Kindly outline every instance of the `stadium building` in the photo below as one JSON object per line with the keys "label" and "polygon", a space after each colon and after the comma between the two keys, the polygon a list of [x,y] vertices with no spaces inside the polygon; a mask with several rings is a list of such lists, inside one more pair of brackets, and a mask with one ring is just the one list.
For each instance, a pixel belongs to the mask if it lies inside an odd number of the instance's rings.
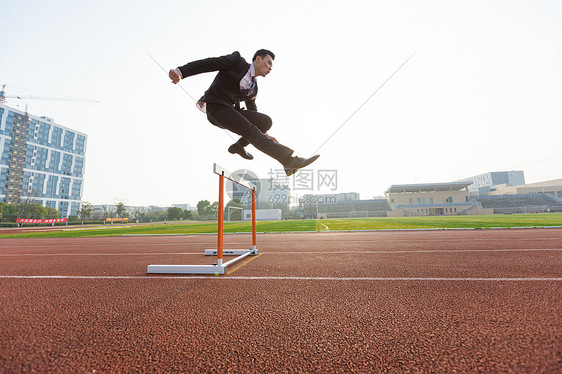
{"label": "stadium building", "polygon": [[519,185],[516,186],[512,185],[502,185],[496,186],[496,190],[487,194],[490,195],[515,195],[538,194],[548,194],[558,199],[562,199],[562,179],[556,179],[554,180],[545,181],[541,182]]}
{"label": "stadium building", "polygon": [[76,214],[80,208],[83,190],[85,158],[87,135],[56,124],[53,120],[47,117],[36,117],[4,104],[0,104],[0,200],[8,204],[16,204],[22,202],[28,202],[39,203],[46,207],[51,207],[57,209],[63,218]]}
{"label": "stadium building", "polygon": [[[493,191],[487,188],[487,195],[481,195],[475,196],[470,194],[471,181],[460,181],[449,183],[404,184],[390,186],[385,192],[385,198],[376,198],[368,200],[361,200],[358,193],[348,193],[317,195],[309,194],[298,199],[299,205],[296,209],[291,210],[291,218],[319,219],[324,218],[394,217],[417,216],[504,214],[525,213],[562,212],[562,178],[545,182],[513,186],[506,184],[498,184],[493,186]],[[502,180],[495,178],[494,183]],[[488,173],[491,178],[495,173]],[[522,173],[515,172],[522,177]]]}
{"label": "stadium building", "polygon": [[490,192],[486,195],[473,197],[473,199],[481,203],[483,207],[493,209],[495,214],[534,213],[557,212],[562,212],[562,179],[557,179],[541,182],[514,186],[505,184],[496,186],[495,190]]}
{"label": "stadium building", "polygon": [[386,199],[392,211],[388,212],[387,216],[391,217],[414,216],[445,215],[462,215],[491,214],[494,212],[489,209],[484,209],[480,203],[471,199],[469,193],[469,187],[472,182],[466,182],[439,183],[423,184],[414,184],[392,185],[385,192]]}
{"label": "stadium building", "polygon": [[517,186],[526,184],[525,183],[524,171],[501,171],[499,172],[490,172],[467,178],[461,180],[458,182],[472,182],[468,187],[469,195],[487,195],[489,192],[497,190],[497,186],[504,185]]}

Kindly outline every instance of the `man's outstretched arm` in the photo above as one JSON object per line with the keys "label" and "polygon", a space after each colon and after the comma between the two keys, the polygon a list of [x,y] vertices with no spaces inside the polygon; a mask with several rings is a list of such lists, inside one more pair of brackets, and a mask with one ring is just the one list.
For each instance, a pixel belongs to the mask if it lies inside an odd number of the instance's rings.
{"label": "man's outstretched arm", "polygon": [[186,77],[208,72],[232,68],[241,58],[240,53],[236,51],[232,54],[219,57],[210,58],[194,61],[175,69],[170,70],[169,75],[170,78],[174,84],[178,83],[182,79]]}

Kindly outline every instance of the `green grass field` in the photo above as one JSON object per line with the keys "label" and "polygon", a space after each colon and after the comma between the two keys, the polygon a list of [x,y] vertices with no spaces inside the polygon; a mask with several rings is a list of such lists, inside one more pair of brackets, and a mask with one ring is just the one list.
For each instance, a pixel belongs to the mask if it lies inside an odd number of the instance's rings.
{"label": "green grass field", "polygon": [[[473,228],[478,229],[524,227],[562,226],[562,213],[551,213],[547,214],[492,215],[474,216],[442,216],[391,218],[325,219],[317,220],[257,221],[257,231],[269,233],[282,232],[317,231],[377,230],[422,229],[450,229]],[[0,228],[0,238],[29,238],[74,237],[118,236],[127,235],[160,235],[217,233],[217,222],[210,222],[200,223],[188,222],[189,223],[107,225],[92,227],[70,226],[66,227],[44,228],[46,231],[22,229],[20,233],[3,234]],[[224,229],[225,233],[251,232],[251,222],[225,222]]]}

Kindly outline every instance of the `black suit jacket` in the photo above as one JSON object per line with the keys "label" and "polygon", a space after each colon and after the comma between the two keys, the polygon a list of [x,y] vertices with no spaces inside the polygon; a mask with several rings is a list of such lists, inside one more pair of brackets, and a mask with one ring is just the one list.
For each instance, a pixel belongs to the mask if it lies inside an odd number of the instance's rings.
{"label": "black suit jacket", "polygon": [[[211,85],[200,100],[212,104],[216,104],[231,107],[240,108],[240,82],[247,72],[251,65],[241,57],[240,52],[236,51],[231,54],[219,57],[208,58],[191,62],[178,68],[184,78],[206,72],[219,71]],[[256,111],[257,107],[255,103],[255,99],[257,94],[257,83],[252,97],[244,97],[246,103],[247,109]]]}

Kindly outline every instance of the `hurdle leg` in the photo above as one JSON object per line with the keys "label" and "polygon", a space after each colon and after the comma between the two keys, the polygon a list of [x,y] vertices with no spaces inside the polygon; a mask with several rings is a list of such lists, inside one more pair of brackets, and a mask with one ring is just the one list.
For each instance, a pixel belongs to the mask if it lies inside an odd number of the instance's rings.
{"label": "hurdle leg", "polygon": [[257,247],[257,242],[256,221],[256,203],[255,188],[253,188],[251,192],[252,204],[252,254],[256,255],[258,254]]}
{"label": "hurdle leg", "polygon": [[224,173],[219,176],[219,189],[218,212],[218,222],[217,255],[217,266],[222,267],[223,265],[223,236],[224,226],[223,222],[224,218]]}

